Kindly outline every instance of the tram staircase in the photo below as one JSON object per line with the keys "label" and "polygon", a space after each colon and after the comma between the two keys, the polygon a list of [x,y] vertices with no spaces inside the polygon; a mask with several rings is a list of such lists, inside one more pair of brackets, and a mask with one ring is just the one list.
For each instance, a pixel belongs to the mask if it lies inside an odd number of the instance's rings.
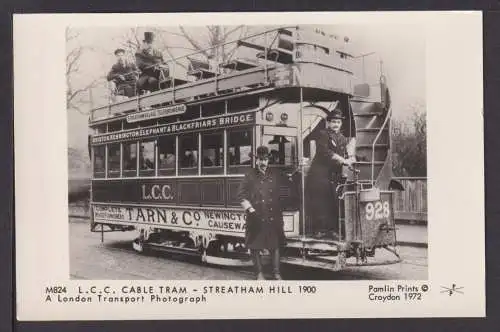
{"label": "tram staircase", "polygon": [[356,129],[356,160],[355,167],[359,170],[358,179],[359,181],[369,187],[374,186],[382,190],[389,189],[392,173],[392,161],[390,153],[390,122],[391,110],[382,103],[361,97],[353,97],[350,101],[350,105],[353,113]]}
{"label": "tram staircase", "polygon": [[[382,102],[376,101],[369,97],[356,96],[350,99],[350,104],[354,117],[356,129],[356,167],[360,172],[358,176],[359,181],[369,186],[387,189],[392,173],[392,166],[391,157],[389,153],[390,145],[390,134],[389,129],[390,111],[388,106],[386,107],[384,102],[387,101],[388,95],[383,95]],[[294,46],[291,32],[286,29],[280,29],[273,40],[267,46],[257,43],[253,43],[246,41],[239,41],[239,46],[242,46],[259,50],[258,57],[285,64],[291,63]],[[310,127],[304,129],[304,135],[311,133],[318,124],[318,122],[313,122]],[[387,93],[384,88],[386,84],[382,84],[382,92]]]}

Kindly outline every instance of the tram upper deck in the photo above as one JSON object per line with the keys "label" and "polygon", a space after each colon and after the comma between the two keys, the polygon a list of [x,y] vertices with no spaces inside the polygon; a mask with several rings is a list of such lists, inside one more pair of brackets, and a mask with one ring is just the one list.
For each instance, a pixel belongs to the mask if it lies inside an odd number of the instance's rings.
{"label": "tram upper deck", "polygon": [[[303,88],[303,101],[334,100],[338,94],[367,99],[374,102],[381,101],[380,85],[366,83],[365,55],[357,56],[350,51],[348,38],[333,37],[305,27],[282,27],[251,35],[240,39],[215,46],[207,50],[217,54],[220,47],[229,46],[245,49],[250,57],[232,59],[218,62],[219,57],[215,56],[212,62],[200,58],[201,51],[167,61],[169,75],[160,79],[160,89],[151,93],[134,97],[94,108],[91,112],[90,120],[91,126],[114,119],[124,117],[128,114],[161,106],[170,106],[178,104],[190,105],[202,103],[219,98],[226,99],[235,96],[281,89],[299,87]],[[189,70],[183,77],[180,72],[179,62],[185,60],[189,62]],[[298,93],[286,93],[286,99],[298,98]]]}

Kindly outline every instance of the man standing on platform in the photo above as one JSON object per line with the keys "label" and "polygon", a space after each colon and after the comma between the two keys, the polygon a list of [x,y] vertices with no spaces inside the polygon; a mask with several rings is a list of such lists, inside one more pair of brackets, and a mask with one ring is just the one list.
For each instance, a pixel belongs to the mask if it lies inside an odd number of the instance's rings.
{"label": "man standing on platform", "polygon": [[272,256],[273,272],[273,276],[275,280],[281,280],[280,269],[280,249],[285,243],[285,234],[284,236],[282,209],[280,201],[280,185],[283,181],[279,172],[275,171],[268,167],[269,161],[269,152],[268,148],[264,146],[259,146],[256,152],[256,168],[251,169],[246,175],[240,187],[238,198],[246,212],[246,245],[251,251],[252,258],[257,276],[257,280],[264,280],[260,251],[266,249],[270,251]]}
{"label": "man standing on platform", "polygon": [[139,91],[150,91],[150,92],[158,90],[161,76],[168,77],[168,66],[165,65],[162,52],[153,46],[154,40],[154,34],[151,32],[145,32],[144,35],[143,45],[139,51],[135,55],[137,65],[141,71],[141,74],[137,83]]}
{"label": "man standing on platform", "polygon": [[340,232],[339,225],[339,201],[335,190],[342,180],[342,170],[343,166],[351,167],[355,159],[353,150],[348,147],[349,140],[341,133],[343,114],[340,109],[336,108],[327,116],[327,128],[320,131],[318,139],[316,141],[316,153],[308,173],[306,184],[306,202],[307,206],[306,210],[311,219],[312,230],[316,238],[326,238],[338,241]]}

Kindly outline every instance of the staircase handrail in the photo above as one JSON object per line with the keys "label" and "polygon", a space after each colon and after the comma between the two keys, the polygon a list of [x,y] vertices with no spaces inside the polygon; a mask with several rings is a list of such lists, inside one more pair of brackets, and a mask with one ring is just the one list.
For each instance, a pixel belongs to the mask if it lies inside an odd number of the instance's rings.
{"label": "staircase handrail", "polygon": [[371,180],[373,186],[375,182],[374,175],[375,177],[375,147],[379,139],[391,116],[392,111],[392,107],[389,107],[385,119],[376,136],[372,144],[372,148],[371,175]]}

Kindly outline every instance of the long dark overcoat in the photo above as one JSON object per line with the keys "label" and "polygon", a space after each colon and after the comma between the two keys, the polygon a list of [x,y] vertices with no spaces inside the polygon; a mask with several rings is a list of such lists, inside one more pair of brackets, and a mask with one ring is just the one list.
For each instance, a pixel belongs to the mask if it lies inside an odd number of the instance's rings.
{"label": "long dark overcoat", "polygon": [[334,154],[338,154],[342,157],[347,157],[347,138],[340,133],[336,133],[327,129],[321,131],[316,142],[316,154],[309,170],[306,180],[305,197],[306,195],[306,213],[309,217],[310,224],[307,228],[309,232],[328,231],[334,231],[338,233],[338,216],[339,210],[338,198],[335,192],[336,185],[340,182],[342,173],[342,163],[333,159]]}
{"label": "long dark overcoat", "polygon": [[239,201],[248,200],[256,211],[255,213],[246,213],[246,246],[250,249],[276,249],[285,244],[285,238],[283,224],[282,207],[280,201],[280,187],[285,182],[279,171],[268,168],[265,174],[256,169],[251,169],[245,176],[244,180],[241,184],[239,189],[238,196]]}

